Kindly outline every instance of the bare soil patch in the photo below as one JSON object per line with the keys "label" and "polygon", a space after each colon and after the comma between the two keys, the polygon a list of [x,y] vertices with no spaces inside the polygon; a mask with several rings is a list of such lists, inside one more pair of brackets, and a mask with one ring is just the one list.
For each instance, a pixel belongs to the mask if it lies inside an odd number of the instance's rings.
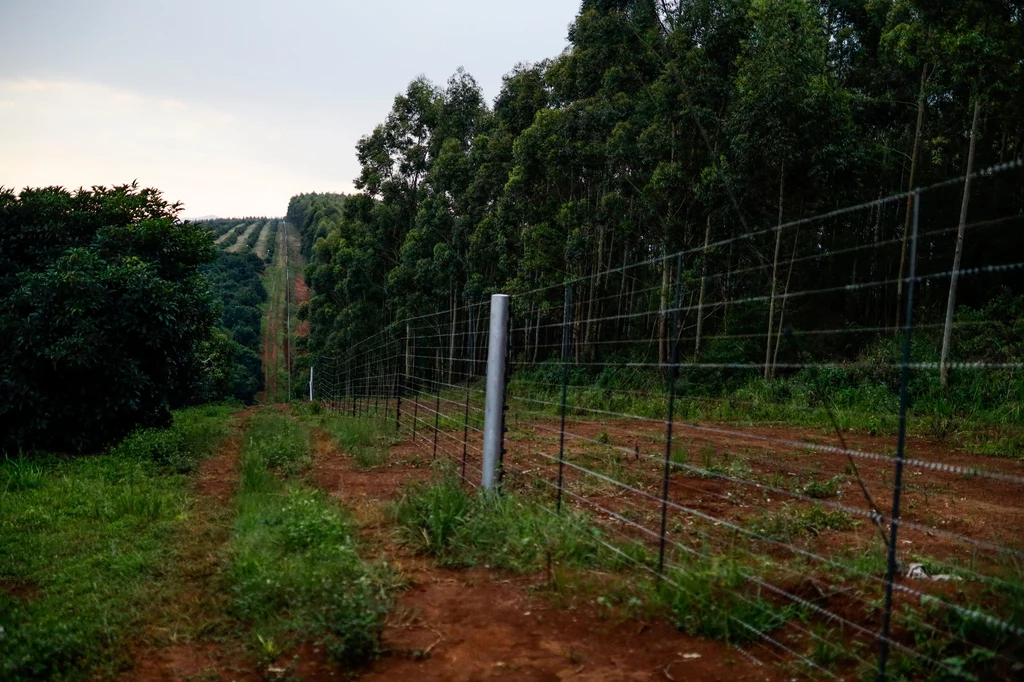
{"label": "bare soil patch", "polygon": [[[352,509],[370,557],[397,566],[409,580],[409,588],[399,594],[381,637],[386,655],[359,673],[360,680],[392,680],[461,681],[496,679],[519,680],[780,680],[776,672],[756,664],[736,648],[684,635],[666,623],[646,623],[599,612],[586,603],[563,609],[535,591],[545,577],[512,575],[486,569],[454,570],[437,566],[433,561],[413,554],[396,542],[393,528],[386,517],[385,505],[400,494],[402,487],[429,476],[429,458],[424,458],[421,444],[405,443],[392,448],[388,464],[370,470],[356,470],[348,457],[338,451],[325,433],[317,432],[313,477],[317,485]],[[305,648],[295,669],[305,679],[328,679],[333,669],[320,652]]]}

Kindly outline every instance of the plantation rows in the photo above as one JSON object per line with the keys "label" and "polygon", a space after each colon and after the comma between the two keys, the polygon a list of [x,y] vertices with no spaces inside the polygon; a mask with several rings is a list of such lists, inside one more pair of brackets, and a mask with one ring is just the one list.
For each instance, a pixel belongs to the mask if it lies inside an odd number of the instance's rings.
{"label": "plantation rows", "polygon": [[214,236],[216,245],[223,251],[234,253],[253,253],[270,265],[276,250],[276,238],[281,221],[262,218],[253,218],[249,219],[220,219],[203,223]]}

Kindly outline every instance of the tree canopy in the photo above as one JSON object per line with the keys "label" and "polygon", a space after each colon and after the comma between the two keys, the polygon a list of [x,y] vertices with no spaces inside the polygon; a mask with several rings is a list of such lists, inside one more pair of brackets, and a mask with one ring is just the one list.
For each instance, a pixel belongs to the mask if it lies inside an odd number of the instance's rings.
{"label": "tree canopy", "polygon": [[[982,101],[982,137],[976,168],[1015,158],[1024,150],[1024,42],[1019,5],[1009,2],[932,3],[921,0],[677,0],[586,1],[569,31],[570,48],[554,59],[514,67],[491,107],[474,79],[460,69],[443,87],[418,77],[397,97],[389,116],[358,144],[360,194],[347,198],[306,194],[292,199],[288,216],[300,228],[311,262],[313,350],[336,349],[403,316],[475,301],[491,291],[525,291],[700,244],[708,229],[714,240],[800,218],[964,174],[974,100]],[[905,220],[895,217],[880,236],[869,226],[848,225],[831,237],[833,250],[870,239],[901,239]],[[770,235],[742,252],[708,254],[717,271],[761,262],[772,247]],[[980,305],[1002,281],[966,296]],[[872,312],[879,321],[893,318],[894,300]],[[991,245],[1021,248],[1020,239],[1005,235]],[[879,265],[895,277],[900,262]],[[983,214],[988,197],[971,203]],[[743,285],[764,287],[764,279]]]}
{"label": "tree canopy", "polygon": [[98,187],[70,192],[58,187],[0,191],[0,445],[6,450],[31,447],[93,449],[115,440],[136,427],[168,423],[171,409],[194,400],[203,382],[217,315],[215,300],[199,268],[216,257],[210,234],[202,227],[176,219],[180,206],[168,203],[156,189],[140,189],[134,184],[110,188]]}

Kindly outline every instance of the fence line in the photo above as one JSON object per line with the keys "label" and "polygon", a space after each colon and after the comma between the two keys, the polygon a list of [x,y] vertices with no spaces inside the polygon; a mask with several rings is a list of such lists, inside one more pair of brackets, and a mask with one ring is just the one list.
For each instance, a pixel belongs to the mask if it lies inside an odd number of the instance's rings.
{"label": "fence line", "polygon": [[[1003,285],[1019,288],[1024,262],[1002,262],[996,244],[1024,225],[1024,213],[1016,203],[986,208],[963,229],[977,241],[969,261],[954,271],[943,264],[957,236],[944,190],[963,178],[760,230],[753,230],[613,267],[600,266],[558,284],[511,292],[506,379],[501,395],[505,418],[497,474],[502,490],[521,495],[556,516],[579,509],[604,533],[599,542],[627,568],[683,591],[695,572],[748,608],[802,616],[760,628],[746,621],[743,610],[712,604],[753,643],[736,649],[762,664],[749,647],[814,676],[842,679],[872,668],[878,677],[939,675],[964,679],[1012,677],[1024,670],[1024,542],[1020,532],[1024,503],[1024,342],[1015,322],[974,303],[957,308],[953,361],[936,361],[948,277],[963,277],[960,292],[981,304]],[[488,300],[407,318],[315,361],[312,397],[333,412],[382,418],[436,460],[447,460],[468,486],[487,470],[484,435]],[[979,183],[1022,174],[1019,160],[973,174]],[[902,263],[901,201],[911,198],[908,259]],[[755,246],[777,247],[790,234],[790,254],[769,263]],[[875,238],[845,243],[851,229]],[[948,386],[937,381],[942,369],[955,371]],[[732,250],[750,244],[746,264]],[[714,572],[732,566],[736,582]],[[895,309],[904,317],[899,325],[888,324]]]}

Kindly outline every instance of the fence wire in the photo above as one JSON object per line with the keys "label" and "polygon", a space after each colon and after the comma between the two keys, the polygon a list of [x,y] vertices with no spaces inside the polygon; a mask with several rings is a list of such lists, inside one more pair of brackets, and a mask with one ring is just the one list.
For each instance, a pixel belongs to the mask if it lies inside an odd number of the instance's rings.
{"label": "fence wire", "polygon": [[[501,488],[535,501],[553,515],[580,509],[604,532],[601,541],[623,566],[683,592],[705,589],[723,618],[744,634],[742,652],[758,661],[796,665],[808,676],[847,679],[866,674],[895,679],[1021,679],[1024,675],[1024,377],[1024,311],[1009,292],[1024,290],[1023,264],[1013,258],[1024,251],[1024,173],[1018,162],[976,173],[973,187],[990,200],[971,204],[970,221],[958,225],[960,198],[952,182],[738,235],[708,221],[668,254],[606,253],[557,285],[512,290]],[[332,412],[381,417],[434,460],[448,460],[467,485],[477,485],[482,467],[488,304],[485,300],[405,320],[314,364],[313,397]],[[947,305],[955,281],[955,314],[947,324]]]}

